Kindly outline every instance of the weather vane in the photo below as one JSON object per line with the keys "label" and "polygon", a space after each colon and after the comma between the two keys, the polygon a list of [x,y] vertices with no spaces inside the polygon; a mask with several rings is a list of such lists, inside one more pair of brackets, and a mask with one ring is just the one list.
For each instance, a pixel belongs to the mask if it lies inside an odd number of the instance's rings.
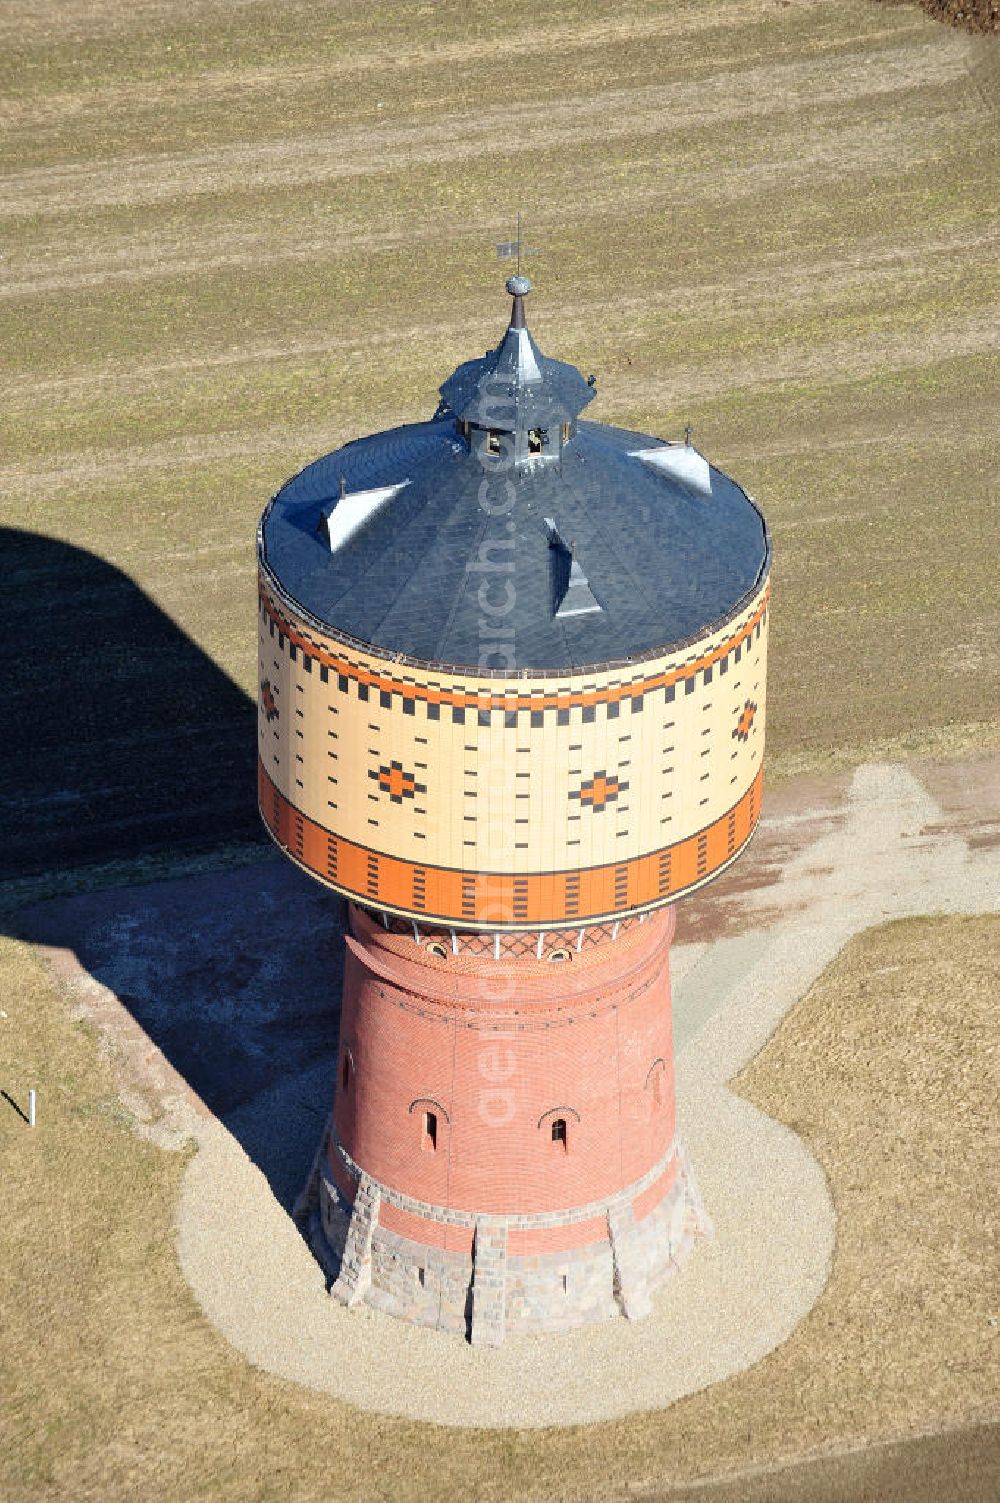
{"label": "weather vane", "polygon": [[516,239],[502,242],[496,244],[496,251],[498,259],[508,259],[516,257],[517,265],[517,274],[520,275],[520,269],[521,257],[542,254],[541,250],[537,248],[530,248],[524,245],[522,238],[522,217],[519,211],[517,216]]}

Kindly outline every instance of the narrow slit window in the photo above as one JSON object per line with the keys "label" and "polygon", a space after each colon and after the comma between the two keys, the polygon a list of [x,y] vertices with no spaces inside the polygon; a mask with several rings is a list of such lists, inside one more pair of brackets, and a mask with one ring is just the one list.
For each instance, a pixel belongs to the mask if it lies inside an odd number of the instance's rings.
{"label": "narrow slit window", "polygon": [[554,1146],[566,1151],[568,1145],[567,1132],[567,1124],[566,1119],[560,1117],[553,1120],[551,1126],[551,1139]]}
{"label": "narrow slit window", "polygon": [[437,1147],[437,1114],[426,1110],[423,1115],[423,1124],[422,1147],[426,1152],[435,1152]]}
{"label": "narrow slit window", "polygon": [[341,1085],[343,1090],[347,1090],[350,1084],[351,1068],[350,1056],[345,1052],[342,1060],[341,1073]]}

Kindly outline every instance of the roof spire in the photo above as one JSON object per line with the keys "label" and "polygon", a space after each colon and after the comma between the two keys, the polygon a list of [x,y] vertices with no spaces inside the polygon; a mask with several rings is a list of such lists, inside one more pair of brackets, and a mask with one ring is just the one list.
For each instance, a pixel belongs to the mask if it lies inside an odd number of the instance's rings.
{"label": "roof spire", "polygon": [[517,274],[507,279],[506,290],[513,299],[513,303],[509,328],[517,330],[526,328],[524,305],[524,299],[532,290],[532,284],[527,277]]}
{"label": "roof spire", "polygon": [[509,324],[498,345],[481,359],[464,362],[440,387],[444,410],[461,422],[470,422],[474,427],[510,432],[544,429],[575,419],[594,394],[575,367],[543,356],[526,325],[524,299],[533,290],[529,279],[517,273],[506,281],[506,290],[513,300]]}

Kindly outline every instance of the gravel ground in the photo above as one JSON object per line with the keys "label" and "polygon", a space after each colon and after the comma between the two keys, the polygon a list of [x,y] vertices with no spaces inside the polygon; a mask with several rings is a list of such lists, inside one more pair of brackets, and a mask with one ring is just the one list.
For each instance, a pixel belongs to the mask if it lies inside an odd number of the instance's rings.
{"label": "gravel ground", "polygon": [[205,1312],[227,1339],[258,1366],[366,1408],[440,1423],[501,1427],[581,1424],[663,1406],[753,1364],[785,1339],[814,1303],[828,1276],[836,1219],[822,1172],[800,1138],[728,1091],[725,1083],[761,1048],[785,1014],[854,933],[887,918],[938,911],[975,913],[1000,906],[1000,852],[988,843],[970,845],[942,821],[941,810],[914,775],[901,767],[868,765],[857,770],[842,810],[807,810],[785,817],[822,831],[786,862],[778,883],[742,896],[750,914],[758,904],[769,926],[715,942],[679,945],[675,951],[679,1120],[717,1233],[655,1300],[653,1314],[639,1325],[619,1320],[559,1337],[511,1339],[498,1351],[475,1350],[452,1337],[406,1326],[365,1307],[349,1313],[327,1297],[322,1276],[265,1175],[240,1145],[270,1133],[287,1141],[289,1162],[301,1162],[325,1115],[330,1067],[325,1059],[246,1102],[223,1125],[211,1117],[198,1128],[200,1151],[188,1170],[177,1217],[181,1265]]}

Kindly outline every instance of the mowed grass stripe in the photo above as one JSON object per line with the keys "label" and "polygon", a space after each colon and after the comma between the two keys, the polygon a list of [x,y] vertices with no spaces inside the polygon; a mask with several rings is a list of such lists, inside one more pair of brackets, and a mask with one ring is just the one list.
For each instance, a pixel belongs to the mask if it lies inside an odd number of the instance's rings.
{"label": "mowed grass stripe", "polygon": [[[443,200],[434,216],[426,210],[427,194],[446,197],[447,177],[436,164],[403,173],[391,199],[383,181],[352,183],[332,197],[304,200],[300,186],[260,187],[255,180],[216,198],[195,197],[182,208],[144,205],[126,212],[117,207],[71,215],[55,200],[51,211],[18,228],[16,244],[8,254],[0,298],[10,300],[118,283],[203,274],[225,266],[241,268],[421,250],[429,256],[446,244],[449,256],[480,260],[496,210],[494,196],[475,186],[462,206]],[[860,101],[856,119],[845,125],[840,111],[834,126],[828,104],[803,110],[779,124],[733,120],[707,138],[702,133],[665,127],[654,144],[631,148],[628,237],[646,216],[669,212],[715,219],[721,210],[777,188],[786,194],[878,168],[896,178],[906,169],[937,162],[955,128],[955,107],[943,91],[932,101],[921,92],[919,120],[904,124],[916,100],[900,100],[899,120],[885,124],[880,101]],[[595,147],[586,186],[578,202],[581,235],[598,216],[617,224],[621,217],[621,162],[618,144]],[[533,171],[545,169],[556,190],[571,192],[573,171],[560,152],[526,158]],[[552,218],[551,209],[541,211],[535,237],[543,235]]]}
{"label": "mowed grass stripe", "polygon": [[[228,46],[216,61],[203,47],[196,70],[161,36],[144,52],[141,76],[123,68],[119,48],[88,56],[90,86],[81,88],[82,59],[74,54],[60,79],[41,76],[60,57],[49,27],[42,46],[27,46],[32,30],[22,17],[14,31],[0,22],[0,43],[6,43],[11,83],[0,109],[12,128],[39,133],[34,151],[44,148],[46,130],[55,132],[62,116],[106,139],[155,120],[168,135],[174,114],[221,126],[222,137],[234,131],[233,106],[250,106],[261,125],[343,119],[384,101],[387,83],[402,112],[425,98],[430,86],[445,109],[475,98],[485,81],[516,83],[533,94],[558,88],[549,60],[557,53],[567,73],[580,76],[599,61],[607,87],[648,72],[651,52],[662,66],[700,68],[710,56],[764,57],[791,46],[805,54],[852,38],[851,25],[825,0],[789,0],[785,16],[738,1],[705,7],[696,0],[681,1],[660,14],[646,6],[618,8],[613,16],[595,16],[591,8],[564,2],[530,14],[530,24],[519,25],[513,8],[503,30],[477,34],[474,7],[450,6],[452,25],[433,40],[426,29],[412,26],[399,38],[352,37],[340,12],[334,32],[304,39],[301,23],[286,38],[293,51],[273,40],[265,60],[255,63]],[[896,36],[928,27],[910,12],[883,16],[882,36]],[[142,30],[130,24],[126,38],[134,44]],[[296,6],[287,6],[286,18],[294,21]],[[106,67],[111,75],[105,83],[98,75]]]}
{"label": "mowed grass stripe", "polygon": [[[624,299],[684,292],[692,277],[716,279],[739,295],[742,267],[774,266],[776,288],[837,248],[849,263],[857,237],[870,247],[878,230],[898,245],[901,224],[916,218],[922,233],[954,234],[956,223],[984,233],[996,224],[995,196],[989,191],[988,150],[975,131],[964,131],[963,142],[935,139],[912,159],[886,150],[844,179],[842,153],[830,151],[828,174],[796,179],[773,168],[762,186],[739,161],[733,171],[743,192],[727,196],[724,171],[713,201],[707,169],[699,196],[676,184],[669,198],[646,213],[641,198],[627,217],[603,199],[589,221],[587,195],[581,191],[576,226],[551,218],[539,225],[539,237],[555,248],[539,267],[550,279],[533,317],[542,333],[547,319],[557,320],[562,341],[575,338],[574,309],[607,297],[609,275]],[[196,359],[207,350],[267,342],[296,344],[307,338],[343,343],[345,324],[363,344],[371,332],[394,327],[403,343],[413,322],[466,328],[471,317],[485,329],[484,293],[496,286],[481,236],[474,247],[448,244],[445,228],[440,252],[431,259],[421,246],[351,252],[348,234],[337,257],[324,256],[324,243],[337,242],[337,217],[312,240],[311,255],[292,263],[262,259],[249,276],[240,266],[92,288],[69,300],[54,292],[10,299],[4,316],[11,334],[0,360],[12,376],[122,360],[148,362],[153,350]],[[448,186],[437,173],[429,183],[430,196]],[[871,131],[858,129],[857,141],[864,142]],[[654,169],[663,192],[664,168]],[[484,222],[497,211],[484,206]]]}
{"label": "mowed grass stripe", "polygon": [[[634,408],[639,383],[648,423],[663,424],[664,414],[716,393],[836,372],[837,382],[871,371],[930,364],[942,355],[971,354],[995,348],[995,302],[1000,289],[1000,266],[971,264],[961,282],[955,282],[953,257],[945,253],[936,264],[914,263],[909,300],[903,302],[904,271],[895,263],[871,285],[861,278],[821,295],[815,287],[779,301],[777,287],[758,294],[750,308],[719,306],[719,289],[687,290],[646,307],[629,297],[623,307],[597,300],[567,317],[567,337],[589,317],[601,326],[614,325],[617,350],[580,332],[601,372],[602,408],[609,417]],[[329,435],[329,391],[345,387],[352,395],[338,402],[338,428],[345,432],[381,413],[386,423],[423,414],[453,360],[448,348],[439,348],[436,368],[422,342],[409,341],[401,348],[391,343],[376,363],[367,349],[345,348],[336,355],[278,355],[269,360],[187,369],[116,390],[113,406],[95,403],[78,385],[65,394],[22,392],[7,411],[8,435],[21,457],[5,474],[24,488],[73,485],[78,477],[174,463],[199,464],[216,453],[267,452],[299,432],[304,447]],[[457,350],[462,336],[450,326],[443,333]],[[400,388],[414,398],[402,405]]]}
{"label": "mowed grass stripe", "polygon": [[[542,17],[527,0],[515,0],[506,8],[502,31],[484,25],[484,8],[455,3],[424,7],[416,19],[410,8],[343,3],[329,16],[303,0],[282,5],[231,5],[198,1],[145,6],[127,19],[113,0],[104,5],[63,3],[44,14],[28,0],[13,0],[5,9],[0,35],[25,92],[59,91],[76,84],[82,63],[98,87],[104,74],[109,90],[117,83],[224,76],[237,69],[266,77],[295,78],[321,67],[337,78],[370,71],[405,70],[426,61],[447,65],[483,55],[523,57],[536,37],[568,42],[579,29],[594,44],[606,43],[610,30],[572,4],[554,0]],[[696,24],[697,7],[690,1],[677,7],[676,20],[643,21],[641,7],[625,5],[620,10],[621,31],[649,37]]]}
{"label": "mowed grass stripe", "polygon": [[[296,424],[307,416],[300,400],[311,401],[328,423],[327,383],[360,380],[371,370],[373,348],[380,352],[376,365],[385,378],[382,399],[389,415],[396,392],[390,376],[403,370],[407,349],[425,342],[436,353],[443,333],[457,348],[463,332],[488,342],[494,327],[484,319],[460,329],[449,324],[406,329],[403,347],[399,330],[370,331],[361,350],[354,335],[291,344],[284,347],[253,346],[152,365],[87,369],[80,374],[20,384],[7,395],[7,431],[25,460],[34,454],[68,454],[70,466],[78,446],[91,444],[83,463],[101,462],[94,446],[111,447],[115,425],[130,431],[139,413],[146,414],[145,447],[174,432],[188,439],[206,429],[217,434],[221,401],[237,404],[247,427],[266,440],[253,399],[262,405],[265,423],[274,431],[273,397],[280,396]],[[706,348],[706,319],[717,344],[731,327],[742,329],[746,316],[767,324],[771,341],[779,335],[775,309],[768,295],[779,275],[772,268],[765,287],[727,288],[717,281],[672,289],[640,300],[627,295],[611,304],[596,300],[586,309],[567,310],[566,324],[578,325],[585,315],[613,314],[630,346],[626,354],[615,344],[603,348],[601,393],[630,378],[634,358],[647,359],[646,340],[656,340],[663,317],[670,317],[674,341],[681,346],[681,364],[671,357],[672,379],[683,383],[693,375],[687,333],[697,327],[696,348]],[[939,275],[953,287],[955,254],[978,247],[991,251],[997,236],[989,230],[966,241],[916,247],[912,257],[890,251],[848,268],[840,258],[814,266],[815,280],[828,291],[825,307],[843,335],[845,306],[859,322],[872,306],[878,315],[884,283],[893,288],[906,281],[926,304]],[[824,306],[809,278],[795,278],[792,267],[781,279],[785,313]],[[727,392],[714,392],[719,404],[735,386],[744,405],[749,391],[726,369]],[[430,381],[436,379],[430,358],[411,374],[414,383],[425,368]],[[636,394],[623,389],[621,399],[634,408]],[[160,410],[150,415],[149,396],[158,395]],[[852,379],[851,373],[838,366],[834,380]],[[988,268],[980,274],[988,290],[993,272]],[[771,367],[763,384],[769,388],[777,375]],[[723,302],[730,316],[721,322],[718,313]],[[910,303],[907,322],[912,328],[915,307]],[[936,314],[938,304],[930,302],[928,316]],[[693,394],[685,389],[682,394],[687,406]],[[777,372],[784,386],[791,378]],[[893,443],[897,435],[879,437]]]}
{"label": "mowed grass stripe", "polygon": [[[216,149],[244,147],[247,142],[271,143],[294,138],[311,144],[321,135],[336,155],[346,132],[348,144],[361,127],[383,134],[388,119],[413,123],[438,117],[446,105],[451,116],[477,115],[483,99],[504,98],[533,106],[560,105],[570,85],[580,98],[645,87],[649,77],[690,90],[700,78],[712,78],[726,61],[747,67],[788,50],[787,40],[773,35],[751,51],[736,55],[718,45],[719,37],[693,35],[684,46],[673,45],[654,61],[643,43],[619,46],[606,53],[534,49],[529,63],[501,76],[493,65],[455,67],[446,81],[439,65],[429,66],[422,80],[403,70],[387,89],[385,81],[368,91],[330,81],[305,89],[297,86],[288,98],[279,86],[256,101],[242,88],[243,75],[235,72],[230,79],[231,98],[212,103],[212,95],[193,89],[191,99],[179,97],[151,106],[143,89],[134,108],[99,111],[91,95],[68,101],[52,123],[46,124],[44,107],[25,119],[0,103],[4,133],[0,148],[0,173],[57,172],[75,163],[103,158],[110,170],[115,161],[190,151],[193,140]],[[852,48],[855,39],[845,36],[831,41],[823,50],[830,55]],[[886,36],[886,45],[896,45],[904,33],[896,29]],[[551,63],[559,55],[564,67],[556,73]]]}
{"label": "mowed grass stripe", "polygon": [[332,135],[283,137],[162,155],[111,158],[7,174],[0,195],[0,214],[14,218],[44,214],[56,195],[62,208],[85,209],[124,203],[131,206],[227,192],[243,185],[249,172],[258,186],[289,183],[311,184],[447,162],[456,168],[473,159],[478,163],[556,146],[577,147],[582,131],[595,130],[603,140],[662,134],[666,120],[673,129],[708,129],[735,118],[743,121],[860,96],[869,98],[951,85],[965,73],[965,39],[943,46],[937,37],[908,39],[874,54],[856,47],[839,55],[713,73],[695,80],[586,93],[543,103],[510,101],[414,125],[361,125]]}
{"label": "mowed grass stripe", "polygon": [[[824,0],[789,0],[781,14],[753,4],[680,2],[659,13],[647,5],[620,5],[612,15],[595,16],[591,7],[568,0],[539,9],[526,3],[508,5],[499,27],[486,8],[457,1],[420,10],[340,6],[325,17],[309,4],[271,8],[276,25],[260,27],[261,5],[249,21],[229,6],[197,5],[201,18],[186,17],[176,4],[148,25],[149,7],[126,16],[118,9],[105,36],[95,32],[93,12],[85,34],[75,33],[67,5],[38,17],[38,7],[13,2],[0,15],[0,32],[7,82],[2,109],[23,161],[74,139],[60,136],[61,115],[70,117],[85,149],[110,138],[119,149],[130,138],[147,148],[151,131],[166,144],[172,132],[184,143],[178,121],[196,119],[214,139],[240,138],[247,116],[280,133],[319,121],[336,124],[393,101],[392,114],[401,117],[433,100],[439,113],[486,96],[522,90],[525,98],[558,92],[571,77],[607,88],[665,69],[703,70],[707,59],[737,57],[743,63],[785,52],[806,55],[853,42],[857,31],[850,5],[832,7]],[[868,41],[932,29],[924,20],[905,10],[864,17]],[[225,26],[213,43],[213,11]]]}

